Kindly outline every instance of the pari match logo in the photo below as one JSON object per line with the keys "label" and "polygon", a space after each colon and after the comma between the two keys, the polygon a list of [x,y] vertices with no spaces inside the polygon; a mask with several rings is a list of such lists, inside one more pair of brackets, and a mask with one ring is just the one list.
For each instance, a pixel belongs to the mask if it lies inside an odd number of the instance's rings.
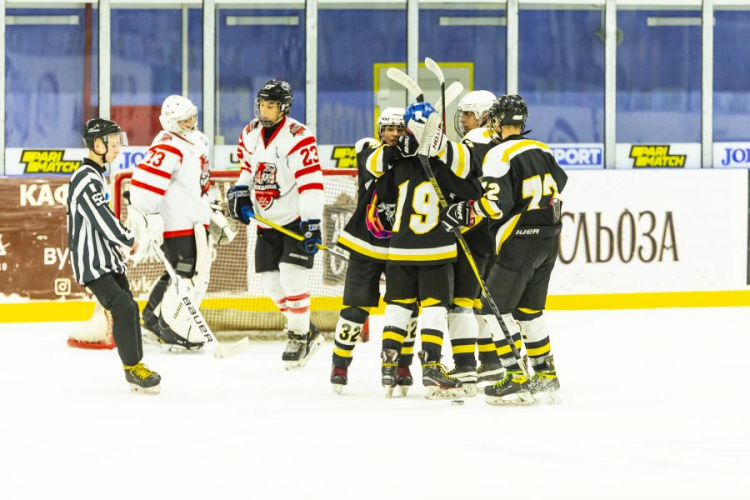
{"label": "pari match logo", "polygon": [[334,163],[334,168],[357,168],[357,164],[355,147],[351,146],[334,146],[331,155],[331,159]]}
{"label": "pari match logo", "polygon": [[685,167],[687,155],[671,154],[670,149],[671,145],[632,145],[630,152],[629,157],[634,160],[633,168],[662,167],[680,168]]}
{"label": "pari match logo", "polygon": [[65,153],[64,149],[58,150],[23,150],[21,156],[20,163],[24,169],[24,173],[33,174],[45,173],[49,174],[56,173],[72,173],[81,165],[81,160],[74,160],[64,159]]}

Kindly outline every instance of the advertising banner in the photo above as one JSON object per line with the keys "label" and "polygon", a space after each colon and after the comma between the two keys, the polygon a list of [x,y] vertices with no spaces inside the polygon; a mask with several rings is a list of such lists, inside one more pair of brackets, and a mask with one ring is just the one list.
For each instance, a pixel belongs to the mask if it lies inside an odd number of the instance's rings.
{"label": "advertising banner", "polygon": [[550,294],[580,294],[688,291],[743,290],[747,287],[748,206],[748,171],[707,169],[678,171],[658,169],[637,171],[605,170],[589,172],[570,171],[568,184],[563,193],[563,228],[559,258],[552,277]]}
{"label": "advertising banner", "polygon": [[714,143],[713,158],[714,167],[735,167],[750,168],[750,142],[726,142],[724,143]]}
{"label": "advertising banner", "polygon": [[671,169],[690,168],[701,168],[701,143],[657,143],[641,144],[619,143],[616,146],[616,168],[667,168]]}

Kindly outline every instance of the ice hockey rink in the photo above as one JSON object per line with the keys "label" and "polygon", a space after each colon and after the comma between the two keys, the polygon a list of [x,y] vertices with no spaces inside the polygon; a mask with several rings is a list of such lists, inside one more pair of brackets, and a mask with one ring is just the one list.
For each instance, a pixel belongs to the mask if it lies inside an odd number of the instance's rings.
{"label": "ice hockey rink", "polygon": [[750,347],[750,308],[551,312],[547,313],[562,391],[562,405],[506,408],[486,405],[483,396],[465,399],[464,406],[424,399],[424,389],[417,384],[407,398],[386,399],[379,384],[379,317],[374,317],[372,342],[358,345],[345,394],[334,395],[328,381],[333,344],[327,342],[304,369],[286,373],[280,358],[283,342],[253,342],[249,350],[229,359],[147,352],[145,362],[163,375],[162,394],[155,396],[130,394],[115,353],[67,348],[65,340],[74,323],[2,324],[0,359],[3,375],[0,390],[0,497],[4,500],[67,498],[90,499],[176,498],[249,499],[325,498],[340,499],[425,498],[586,499],[746,499],[750,493],[750,427],[747,420],[748,394],[745,378]]}

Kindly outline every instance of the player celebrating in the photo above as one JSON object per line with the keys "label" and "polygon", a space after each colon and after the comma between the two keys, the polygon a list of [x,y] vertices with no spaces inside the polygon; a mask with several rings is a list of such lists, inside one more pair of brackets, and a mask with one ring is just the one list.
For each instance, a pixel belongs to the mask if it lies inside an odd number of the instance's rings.
{"label": "player celebrating", "polygon": [[[351,253],[347,269],[343,299],[344,307],[341,311],[334,338],[333,367],[330,379],[336,393],[340,393],[343,386],[347,384],[347,369],[351,362],[354,348],[372,308],[378,306],[380,294],[379,285],[388,257],[388,248],[394,207],[378,201],[376,190],[377,184],[387,181],[388,174],[377,179],[370,171],[386,172],[390,167],[389,163],[398,153],[396,148],[399,138],[405,134],[404,108],[389,107],[383,110],[378,119],[378,130],[381,141],[371,138],[362,139],[356,143],[359,188],[358,193],[358,205],[338,239],[338,245]],[[398,384],[406,391],[413,381],[409,368],[411,355],[405,355],[405,350],[412,352],[416,326],[416,317],[412,317],[406,331],[411,332],[410,345],[403,348],[399,363],[407,363],[399,367]]]}
{"label": "player celebrating", "polygon": [[566,186],[567,176],[557,163],[548,146],[542,143],[524,138],[523,133],[528,113],[526,102],[519,95],[506,95],[499,98],[490,109],[491,123],[501,136],[500,144],[491,149],[485,159],[484,175],[485,195],[477,201],[463,201],[451,205],[441,212],[441,219],[446,230],[470,226],[474,217],[488,217],[493,219],[492,229],[499,254],[491,268],[487,282],[488,289],[502,315],[502,320],[511,333],[519,332],[514,317],[520,322],[520,330],[536,376],[530,381],[518,372],[518,366],[511,366],[500,381],[484,390],[491,404],[531,404],[535,399],[554,398],[559,386],[550,347],[549,335],[542,314],[545,305],[550,276],[557,257],[561,227],[561,202],[558,195]]}
{"label": "player celebrating", "polygon": [[[207,291],[210,268],[210,245],[206,231],[212,219],[209,197],[210,176],[207,137],[197,129],[197,107],[188,99],[177,94],[165,98],[160,117],[163,130],[158,133],[143,160],[134,171],[130,190],[131,207],[130,218],[137,232],[143,235],[142,252],[148,256],[149,249],[143,240],[158,246],[163,239],[164,253],[176,272],[185,279],[195,304],[199,304]],[[144,327],[156,336],[165,351],[199,351],[203,346],[202,336],[190,319],[186,308],[181,307],[175,286],[169,287],[169,274],[165,273],[153,287],[143,313]]]}
{"label": "player celebrating", "polygon": [[293,99],[290,85],[286,81],[270,80],[259,90],[255,103],[255,119],[246,126],[240,136],[237,150],[242,169],[238,182],[227,193],[230,216],[248,225],[256,213],[269,221],[295,232],[301,232],[304,238],[302,243],[258,221],[258,238],[255,250],[255,271],[261,275],[265,291],[284,314],[287,321],[286,331],[289,341],[282,356],[288,369],[304,366],[322,342],[319,331],[310,321],[310,289],[308,276],[321,240],[321,223],[324,202],[322,176],[315,137],[304,125],[288,116]]}
{"label": "player celebrating", "polygon": [[138,244],[130,231],[122,227],[109,207],[107,182],[105,178],[106,166],[114,161],[123,145],[127,145],[127,136],[116,122],[103,119],[93,119],[84,124],[83,139],[89,153],[71,177],[67,201],[67,225],[71,266],[77,282],[86,287],[94,294],[101,305],[111,313],[113,324],[112,331],[125,372],[125,377],[133,392],[156,393],[160,391],[160,375],[142,363],[143,352],[138,307],[132,296],[125,272],[126,268],[119,247],[130,247],[134,252],[138,250]]}

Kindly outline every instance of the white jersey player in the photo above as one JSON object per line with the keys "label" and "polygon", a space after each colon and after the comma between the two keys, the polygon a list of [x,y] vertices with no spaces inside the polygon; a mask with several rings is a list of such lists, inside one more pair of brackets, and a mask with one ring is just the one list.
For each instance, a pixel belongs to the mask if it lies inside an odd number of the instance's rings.
{"label": "white jersey player", "polygon": [[310,289],[308,276],[321,240],[321,222],[324,202],[322,176],[315,137],[304,125],[288,116],[293,99],[290,85],[285,81],[270,80],[257,93],[255,112],[256,118],[245,127],[240,136],[237,150],[242,170],[238,183],[227,192],[229,213],[232,217],[246,224],[256,215],[288,230],[302,234],[302,242],[272,228],[258,219],[258,237],[255,250],[255,271],[261,275],[264,289],[286,317],[289,342],[282,357],[288,369],[305,365],[322,340],[317,329],[310,321]]}
{"label": "white jersey player", "polygon": [[[162,247],[167,258],[178,273],[187,279],[196,303],[200,302],[207,288],[210,268],[210,251],[207,230],[213,218],[209,198],[210,174],[207,137],[197,129],[197,108],[188,98],[172,94],[164,101],[160,117],[163,130],[157,134],[144,159],[136,168],[132,178],[130,194],[131,204],[131,220],[139,232],[147,237],[151,244],[164,243]],[[143,313],[143,325],[168,350],[198,350],[203,346],[202,339],[184,309],[180,309],[175,287],[169,287],[169,276],[166,272],[155,284]],[[150,245],[142,245],[143,252],[148,253]]]}

